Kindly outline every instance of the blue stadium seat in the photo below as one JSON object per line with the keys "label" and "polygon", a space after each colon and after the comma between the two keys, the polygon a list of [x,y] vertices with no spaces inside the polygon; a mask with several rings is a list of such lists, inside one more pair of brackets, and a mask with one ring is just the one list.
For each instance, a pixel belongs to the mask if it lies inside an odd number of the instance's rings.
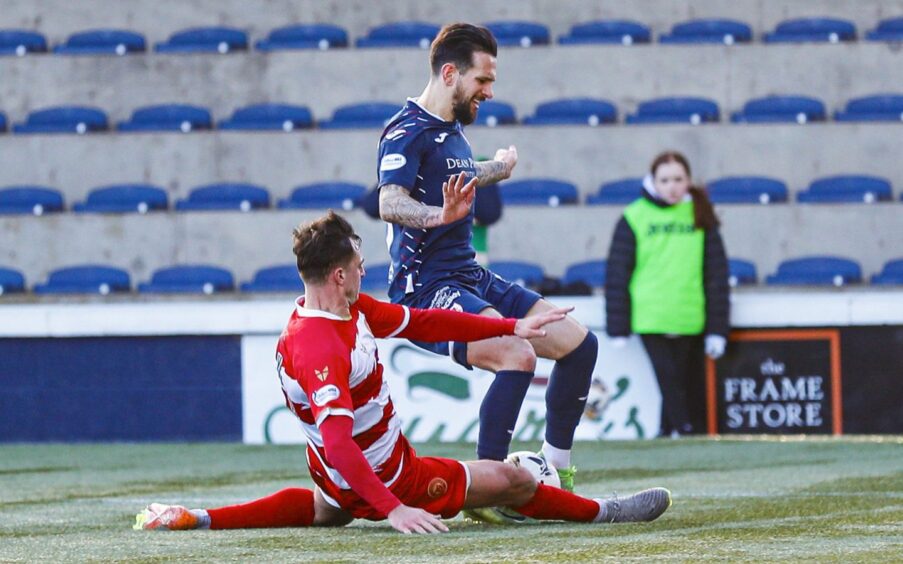
{"label": "blue stadium seat", "polygon": [[522,286],[535,286],[541,283],[544,277],[544,271],[540,265],[532,263],[520,261],[492,261],[489,266],[490,270],[497,275],[511,282],[517,283]]}
{"label": "blue stadium seat", "polygon": [[502,125],[514,124],[517,122],[515,110],[513,106],[505,102],[493,100],[484,100],[480,105],[474,125],[483,125],[491,127]]}
{"label": "blue stadium seat", "polygon": [[384,24],[371,28],[366,36],[357,39],[356,44],[357,48],[386,48],[411,47],[425,49],[429,48],[434,37],[438,34],[440,27],[434,24],[415,21],[402,21]]}
{"label": "blue stadium seat", "polygon": [[764,34],[762,40],[767,43],[790,42],[826,42],[835,43],[843,41],[854,41],[856,37],[856,29],[853,23],[846,20],[827,18],[801,18],[782,22],[777,25],[774,32]]}
{"label": "blue stadium seat", "polygon": [[614,123],[617,119],[617,110],[611,102],[605,100],[588,98],[568,98],[541,103],[537,106],[535,115],[524,118],[524,124],[533,125],[551,125],[574,124],[595,126],[606,123]]}
{"label": "blue stadium seat", "polygon": [[803,203],[872,203],[882,201],[890,201],[893,197],[890,183],[886,179],[878,177],[861,175],[839,175],[815,180],[809,185],[808,190],[797,192],[797,201]]}
{"label": "blue stadium seat", "polygon": [[878,94],[849,100],[846,105],[845,110],[835,112],[835,121],[903,121],[903,94]]}
{"label": "blue stadium seat", "polygon": [[374,128],[383,128],[387,123],[401,108],[397,103],[377,102],[367,102],[343,106],[336,109],[331,120],[319,122],[319,128],[324,129]]}
{"label": "blue stadium seat", "polygon": [[803,124],[814,121],[825,121],[827,114],[824,102],[815,98],[799,96],[768,96],[762,98],[751,100],[745,104],[742,111],[734,112],[731,117],[732,123],[794,123]]}
{"label": "blue stadium seat", "polygon": [[344,182],[322,182],[295,187],[288,199],[279,200],[277,207],[281,209],[323,209],[332,208],[346,210],[354,209],[356,202],[366,194],[367,190],[364,185]]}
{"label": "blue stadium seat", "polygon": [[269,208],[270,204],[270,195],[266,188],[246,183],[217,183],[194,188],[189,194],[188,198],[178,200],[175,205],[175,209],[179,211],[199,211],[232,210],[245,212],[255,209]]}
{"label": "blue stadium seat", "polygon": [[195,130],[204,130],[213,128],[213,123],[210,111],[203,107],[179,104],[163,104],[161,105],[148,106],[134,110],[130,119],[119,123],[117,129],[122,132],[144,132],[177,131],[185,133]]}
{"label": "blue stadium seat", "polygon": [[54,47],[53,52],[57,54],[74,55],[125,55],[129,53],[146,52],[146,41],[143,35],[127,30],[105,29],[98,29],[81,32],[71,35],[65,43]]}
{"label": "blue stadium seat", "polygon": [[899,42],[903,41],[903,16],[881,20],[875,29],[870,31],[866,35],[866,39],[872,41],[886,41]]}
{"label": "blue stadium seat", "polygon": [[162,53],[217,53],[224,54],[233,51],[248,50],[248,36],[244,31],[227,27],[199,27],[176,32],[165,42],[156,43],[155,51]]}
{"label": "blue stadium seat", "polygon": [[319,49],[340,48],[348,46],[348,35],[345,29],[335,25],[327,24],[296,24],[282,27],[272,30],[266,39],[257,41],[255,45],[257,50],[269,52],[270,51],[294,49]]}
{"label": "blue stadium seat", "polygon": [[594,288],[603,288],[605,285],[607,266],[607,261],[603,260],[591,260],[573,264],[568,266],[562,279],[562,284],[567,285],[579,282],[583,282]]}
{"label": "blue stadium seat", "polygon": [[556,207],[560,205],[577,203],[578,193],[576,186],[571,183],[553,179],[540,178],[520,180],[507,181],[499,185],[502,200],[505,205],[532,205]]}
{"label": "blue stadium seat", "polygon": [[706,186],[711,202],[718,204],[739,204],[752,203],[765,204],[783,202],[788,201],[788,189],[785,183],[776,179],[759,176],[733,176],[721,178],[710,182]]}
{"label": "blue stadium seat", "polygon": [[234,281],[233,276],[227,269],[205,265],[180,265],[160,269],[154,272],[150,281],[138,284],[137,290],[141,293],[194,293],[211,294],[219,292],[228,292],[234,290]]}
{"label": "blue stadium seat", "polygon": [[573,25],[568,35],[561,36],[558,41],[562,45],[599,44],[616,44],[629,45],[637,43],[649,43],[651,39],[651,32],[648,26],[632,21],[622,20],[600,20]]}
{"label": "blue stadium seat", "polygon": [[500,47],[508,47],[512,46],[527,47],[539,45],[548,45],[550,42],[550,33],[548,27],[540,23],[523,21],[493,21],[483,25],[492,32],[495,37],[497,42]]}
{"label": "blue stadium seat", "polygon": [[709,99],[689,97],[666,97],[640,103],[635,114],[631,114],[626,117],[626,123],[631,124],[689,123],[695,125],[707,122],[717,122],[720,118],[719,108],[715,102]]}
{"label": "blue stadium seat", "polygon": [[229,119],[219,123],[218,128],[222,130],[280,130],[288,132],[298,129],[312,128],[314,124],[313,116],[309,108],[302,106],[283,104],[274,104],[267,103],[251,105],[237,109]]}
{"label": "blue stadium seat", "polygon": [[95,131],[104,131],[108,129],[107,115],[101,110],[95,108],[76,106],[60,106],[33,111],[29,113],[24,123],[14,125],[13,129],[14,133],[69,133],[82,134]]}
{"label": "blue stadium seat", "polygon": [[84,202],[74,203],[72,210],[77,213],[127,213],[136,212],[142,214],[155,210],[168,210],[168,200],[167,193],[161,188],[146,184],[123,184],[100,187],[91,191]]}
{"label": "blue stadium seat", "polygon": [[371,265],[364,263],[365,275],[362,279],[361,284],[361,290],[368,293],[373,292],[388,292],[388,276],[390,265],[387,263],[380,263]]}
{"label": "blue stadium seat", "polygon": [[262,268],[256,272],[252,281],[242,283],[240,286],[241,291],[246,292],[294,292],[298,294],[304,294],[304,285],[299,275],[298,269],[296,264],[288,264]]}
{"label": "blue stadium seat", "polygon": [[47,52],[48,48],[46,38],[41,34],[37,32],[27,30],[11,29],[0,30],[0,56],[7,55],[23,56],[28,53],[42,53]]}
{"label": "blue stadium seat", "polygon": [[624,205],[632,202],[641,196],[643,185],[643,178],[628,178],[604,183],[600,187],[597,193],[589,195],[586,200],[587,205]]}
{"label": "blue stadium seat", "polygon": [[129,292],[131,288],[131,282],[129,274],[124,270],[107,266],[90,264],[57,269],[51,272],[46,283],[42,284],[36,284],[33,288],[34,294],[99,294],[104,295],[117,292]]}
{"label": "blue stadium seat", "polygon": [[736,258],[732,258],[728,260],[729,270],[729,286],[734,287],[742,285],[753,285],[757,283],[757,272],[755,264],[750,261]]}
{"label": "blue stadium seat", "polygon": [[881,272],[872,276],[871,283],[881,285],[903,285],[903,258],[888,261],[884,265]]}
{"label": "blue stadium seat", "polygon": [[21,293],[25,291],[25,279],[23,274],[17,270],[9,268],[0,267],[0,295],[16,293]]}
{"label": "blue stadium seat", "polygon": [[854,283],[858,283],[862,281],[861,268],[855,261],[846,258],[827,256],[808,256],[784,261],[780,263],[775,274],[767,276],[766,283],[770,285],[828,285],[841,286]]}
{"label": "blue stadium seat", "polygon": [[748,24],[739,21],[726,19],[699,19],[679,23],[673,26],[670,34],[660,36],[659,41],[663,44],[698,44],[711,43],[731,45],[735,43],[749,43],[752,39],[752,29]]}
{"label": "blue stadium seat", "polygon": [[6,115],[2,112],[0,112],[0,133],[5,133],[8,127],[7,123],[8,124]]}
{"label": "blue stadium seat", "polygon": [[42,186],[10,186],[0,190],[0,215],[7,214],[25,214],[42,215],[46,213],[62,212],[64,207],[63,197],[60,191]]}

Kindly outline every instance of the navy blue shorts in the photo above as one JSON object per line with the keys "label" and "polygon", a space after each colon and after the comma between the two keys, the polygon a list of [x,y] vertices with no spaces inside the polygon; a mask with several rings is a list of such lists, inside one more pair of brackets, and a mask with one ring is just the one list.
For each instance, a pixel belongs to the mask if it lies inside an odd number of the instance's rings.
{"label": "navy blue shorts", "polygon": [[[476,314],[491,307],[507,318],[523,318],[541,296],[533,291],[504,279],[483,267],[470,272],[454,274],[404,297],[401,303],[409,307],[425,309],[429,308],[450,309]],[[469,369],[473,368],[467,362],[467,343],[453,342],[430,343],[411,340],[413,344],[440,355],[451,356],[454,361]]]}

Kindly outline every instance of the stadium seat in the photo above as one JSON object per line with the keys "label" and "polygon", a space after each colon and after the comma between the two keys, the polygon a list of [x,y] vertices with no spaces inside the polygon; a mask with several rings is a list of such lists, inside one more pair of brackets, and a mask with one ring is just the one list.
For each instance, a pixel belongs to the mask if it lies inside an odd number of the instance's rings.
{"label": "stadium seat", "polygon": [[238,50],[248,50],[248,38],[245,32],[237,29],[225,27],[202,27],[200,28],[193,28],[177,32],[170,36],[168,40],[156,44],[155,51],[162,53],[218,53],[223,54]]}
{"label": "stadium seat", "polygon": [[589,195],[586,199],[587,205],[624,205],[632,202],[641,196],[643,185],[643,178],[628,178],[604,183],[600,187],[597,193]]}
{"label": "stadium seat", "polygon": [[8,124],[6,115],[2,112],[0,112],[0,133],[5,133],[8,127],[7,123]]}
{"label": "stadium seat", "polygon": [[397,103],[377,102],[365,102],[367,103],[352,104],[340,107],[336,109],[331,120],[319,122],[319,128],[324,129],[374,128],[383,128],[388,122],[401,108]]}
{"label": "stadium seat", "polygon": [[596,126],[605,123],[614,123],[617,119],[617,110],[611,102],[605,100],[586,98],[568,98],[541,103],[537,106],[535,115],[524,118],[523,123],[529,125],[550,125],[573,124]]}
{"label": "stadium seat", "polygon": [[365,292],[388,292],[388,276],[390,265],[387,263],[381,263],[370,265],[364,263],[365,275],[362,279],[361,284],[361,290]]}
{"label": "stadium seat", "polygon": [[633,21],[621,20],[600,20],[573,25],[568,35],[561,36],[558,41],[562,45],[601,44],[612,44],[631,45],[637,43],[649,43],[651,39],[651,31],[647,26]]}
{"label": "stadium seat", "polygon": [[268,208],[270,204],[270,195],[266,188],[246,183],[216,183],[195,188],[190,192],[188,198],[178,200],[175,205],[175,209],[179,211],[199,211],[232,210],[245,212],[255,209]]}
{"label": "stadium seat", "polygon": [[143,35],[132,31],[111,29],[99,29],[81,32],[71,35],[65,43],[54,47],[53,52],[57,54],[72,55],[125,55],[129,53],[146,52],[146,41]]}
{"label": "stadium seat", "polygon": [[42,215],[46,213],[62,212],[64,207],[62,192],[57,190],[40,186],[12,186],[0,189],[0,215],[7,214],[25,214]]}
{"label": "stadium seat", "polygon": [[10,268],[0,267],[0,295],[16,293],[21,293],[25,291],[25,279],[23,274],[17,270]]}
{"label": "stadium seat", "polygon": [[728,260],[729,268],[729,286],[734,287],[742,285],[753,285],[757,283],[757,271],[754,263],[741,259],[732,258]]}
{"label": "stadium seat", "polygon": [[483,125],[491,127],[502,125],[514,124],[517,122],[515,110],[513,106],[505,102],[493,100],[484,100],[480,105],[474,125]]}
{"label": "stadium seat", "polygon": [[861,268],[855,261],[845,258],[826,256],[811,256],[787,260],[780,263],[776,273],[765,278],[768,285],[829,285],[840,286],[862,282]]}
{"label": "stadium seat", "polygon": [[228,292],[234,290],[234,280],[232,275],[227,269],[205,265],[180,265],[161,269],[154,272],[150,281],[138,285],[137,290],[141,293],[193,293],[212,294],[218,292]]}
{"label": "stadium seat", "polygon": [[879,177],[860,175],[840,175],[815,180],[809,185],[808,190],[797,192],[797,201],[803,203],[871,203],[883,201],[890,201],[893,197],[890,183],[885,179]]}
{"label": "stadium seat", "polygon": [[548,45],[550,42],[550,35],[549,28],[542,24],[534,22],[518,21],[495,21],[484,24],[494,35],[499,46],[502,47],[529,47],[539,45]]}
{"label": "stadium seat", "polygon": [[710,182],[706,186],[710,200],[716,204],[742,204],[751,203],[766,204],[784,202],[788,201],[788,188],[784,182],[771,178],[759,176],[733,176],[721,178]]}
{"label": "stadium seat", "polygon": [[77,213],[125,213],[136,212],[142,214],[155,210],[168,210],[168,200],[167,193],[161,188],[146,184],[123,184],[100,187],[91,191],[84,202],[74,203],[72,210]]}
{"label": "stadium seat", "polygon": [[118,124],[117,129],[122,132],[145,132],[178,131],[185,133],[195,130],[204,130],[213,128],[212,118],[209,110],[196,106],[177,104],[163,104],[140,108],[133,111],[131,118]]}
{"label": "stadium seat", "polygon": [[256,272],[252,281],[242,283],[240,286],[241,291],[246,292],[295,292],[299,294],[304,294],[304,285],[299,275],[298,269],[296,264],[288,264],[262,268]]}
{"label": "stadium seat", "polygon": [[438,34],[440,27],[434,24],[415,21],[404,21],[384,24],[371,28],[366,36],[357,39],[356,44],[357,48],[387,48],[410,47],[428,49],[434,37]]}
{"label": "stadium seat", "polygon": [[577,203],[578,193],[576,186],[571,183],[553,179],[537,178],[521,180],[509,181],[499,184],[502,200],[505,205],[535,205],[556,207],[560,205]]}
{"label": "stadium seat", "polygon": [[324,209],[331,208],[349,210],[354,208],[358,199],[364,196],[367,191],[365,185],[343,182],[324,182],[295,187],[288,199],[280,200],[276,206],[280,209]]}
{"label": "stadium seat", "polygon": [[886,41],[899,42],[903,41],[903,17],[897,17],[881,20],[875,29],[867,32],[866,39],[872,41]]}
{"label": "stadium seat", "polygon": [[769,96],[748,101],[741,110],[732,114],[731,119],[732,123],[794,123],[803,124],[814,121],[825,121],[827,114],[824,102],[815,98],[799,96]]}
{"label": "stadium seat", "polygon": [[132,288],[129,274],[121,269],[100,265],[82,265],[57,269],[51,272],[46,283],[42,284],[36,284],[33,288],[34,294],[99,294],[104,295],[116,292],[129,292]]}
{"label": "stadium seat", "polygon": [[82,134],[95,131],[104,131],[108,129],[107,115],[101,110],[95,108],[76,106],[60,106],[33,111],[29,113],[24,123],[14,125],[13,132],[22,134],[43,133],[69,133]]}
{"label": "stadium seat", "polygon": [[593,288],[603,288],[605,285],[607,261],[603,260],[591,260],[573,264],[568,266],[562,279],[562,284],[569,285],[578,282],[583,282]]}
{"label": "stadium seat", "polygon": [[879,94],[852,99],[848,101],[844,110],[835,112],[835,121],[903,121],[903,94]]}
{"label": "stadium seat", "polygon": [[752,39],[752,29],[748,24],[739,21],[726,19],[697,19],[675,24],[672,28],[671,33],[660,36],[659,41],[663,44],[699,44],[710,43],[730,45],[737,43],[749,43]]}
{"label": "stadium seat", "polygon": [[314,124],[313,117],[310,109],[305,106],[266,103],[251,105],[237,109],[229,119],[218,123],[218,128],[222,130],[280,130],[288,132],[298,129],[312,128]]}
{"label": "stadium seat", "polygon": [[777,25],[774,32],[764,34],[762,38],[765,43],[794,42],[826,42],[835,43],[843,41],[854,41],[856,37],[856,29],[853,23],[846,20],[827,18],[801,18],[782,22]]}
{"label": "stadium seat", "polygon": [[903,258],[888,261],[884,265],[881,272],[872,276],[871,283],[881,285],[903,285]]}
{"label": "stadium seat", "polygon": [[29,53],[42,53],[47,52],[48,48],[46,38],[41,34],[37,32],[27,30],[9,29],[0,30],[0,56],[6,55],[23,56]]}
{"label": "stadium seat", "polygon": [[537,286],[543,281],[544,273],[542,267],[537,264],[520,261],[492,261],[489,266],[490,270],[497,275],[511,282],[517,283],[522,286]]}
{"label": "stadium seat", "polygon": [[270,51],[294,49],[322,49],[348,47],[348,35],[345,29],[335,25],[327,24],[299,24],[281,27],[271,31],[267,38],[256,42],[255,46],[257,50],[269,52]]}
{"label": "stadium seat", "polygon": [[635,114],[631,114],[626,117],[626,123],[631,124],[689,123],[695,125],[707,122],[717,122],[720,118],[719,108],[714,101],[702,98],[684,97],[667,97],[648,101],[640,103]]}

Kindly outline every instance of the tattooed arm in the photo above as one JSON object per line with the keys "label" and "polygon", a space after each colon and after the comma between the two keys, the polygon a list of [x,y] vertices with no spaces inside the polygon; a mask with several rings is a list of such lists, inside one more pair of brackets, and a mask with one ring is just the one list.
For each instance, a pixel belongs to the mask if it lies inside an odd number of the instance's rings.
{"label": "tattooed arm", "polygon": [[484,186],[490,184],[509,178],[513,169],[517,163],[517,150],[512,144],[508,149],[498,149],[494,159],[489,161],[480,161],[475,163],[476,175],[479,180],[478,186]]}
{"label": "tattooed arm", "polygon": [[409,194],[408,190],[401,186],[393,184],[383,185],[380,189],[379,203],[380,217],[385,221],[409,227],[425,229],[445,225],[466,217],[471,208],[478,179],[473,177],[469,182],[465,182],[465,174],[451,176],[442,186],[443,196],[443,207],[430,206],[414,200]]}

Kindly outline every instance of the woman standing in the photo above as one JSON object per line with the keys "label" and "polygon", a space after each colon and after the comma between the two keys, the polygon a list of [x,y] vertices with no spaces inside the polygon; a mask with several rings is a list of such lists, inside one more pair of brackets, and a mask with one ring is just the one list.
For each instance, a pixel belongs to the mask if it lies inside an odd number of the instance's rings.
{"label": "woman standing", "polygon": [[616,346],[623,346],[631,333],[639,334],[651,361],[662,395],[661,435],[672,436],[704,432],[706,419],[705,400],[704,354],[716,359],[723,354],[729,329],[728,265],[714,210],[704,190],[691,184],[691,170],[687,160],[681,153],[668,151],[655,158],[643,183],[642,196],[626,208],[615,229],[609,253],[605,288],[607,331]]}

